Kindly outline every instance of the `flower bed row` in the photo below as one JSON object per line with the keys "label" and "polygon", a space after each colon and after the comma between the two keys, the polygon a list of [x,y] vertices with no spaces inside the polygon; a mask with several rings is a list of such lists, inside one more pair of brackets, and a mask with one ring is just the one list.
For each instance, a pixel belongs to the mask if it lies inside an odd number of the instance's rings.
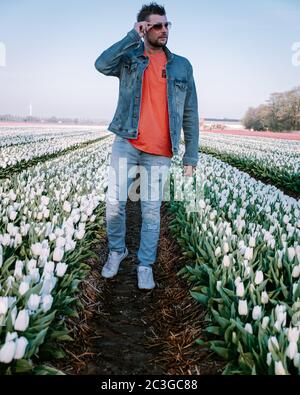
{"label": "flower bed row", "polygon": [[300,194],[300,143],[296,141],[289,141],[258,138],[256,139],[244,137],[206,134],[201,135],[201,152],[212,155],[236,167],[249,173],[255,177],[262,177],[264,180],[272,183],[278,187],[288,190],[294,193]]}
{"label": "flower bed row", "polygon": [[112,141],[104,140],[56,159],[38,165],[0,182],[0,362],[0,374],[7,374],[31,371],[38,373],[49,372],[49,368],[42,366],[42,361],[50,356],[62,356],[57,341],[70,339],[64,324],[65,317],[76,314],[76,307],[80,306],[76,296],[79,282],[85,277],[88,266],[83,263],[84,259],[93,255],[89,247],[94,241],[102,221],[104,206],[104,192],[107,180],[108,147]]}
{"label": "flower bed row", "polygon": [[[255,180],[248,175],[217,159],[203,153],[193,183],[189,185],[185,201],[176,201],[173,194],[169,209],[175,214],[171,228],[187,256],[191,258],[191,265],[180,272],[192,283],[191,295],[208,308],[208,317],[212,323],[205,329],[215,337],[206,343],[217,353],[229,361],[225,373],[268,374],[300,374],[299,336],[300,328],[300,202],[285,195],[274,187]],[[180,163],[173,162],[172,184],[180,182]],[[196,212],[187,211],[192,191],[196,192]]]}

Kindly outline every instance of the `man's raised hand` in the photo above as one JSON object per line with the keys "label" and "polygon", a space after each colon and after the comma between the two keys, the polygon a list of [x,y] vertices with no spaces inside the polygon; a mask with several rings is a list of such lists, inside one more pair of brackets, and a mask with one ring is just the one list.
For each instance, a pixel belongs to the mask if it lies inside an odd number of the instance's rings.
{"label": "man's raised hand", "polygon": [[148,29],[148,25],[149,27],[151,24],[145,21],[141,22],[136,22],[134,26],[135,30],[139,33],[140,37],[143,38]]}

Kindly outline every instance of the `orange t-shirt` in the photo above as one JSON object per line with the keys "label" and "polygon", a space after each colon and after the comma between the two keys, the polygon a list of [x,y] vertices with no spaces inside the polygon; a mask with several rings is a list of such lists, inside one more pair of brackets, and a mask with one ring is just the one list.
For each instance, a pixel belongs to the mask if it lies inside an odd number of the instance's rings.
{"label": "orange t-shirt", "polygon": [[164,51],[155,54],[151,54],[144,50],[145,56],[149,56],[150,62],[144,73],[142,89],[141,108],[138,130],[138,139],[128,139],[129,142],[136,148],[147,153],[169,157],[173,157],[172,149],[172,145],[170,137],[167,92],[166,66],[167,58]]}

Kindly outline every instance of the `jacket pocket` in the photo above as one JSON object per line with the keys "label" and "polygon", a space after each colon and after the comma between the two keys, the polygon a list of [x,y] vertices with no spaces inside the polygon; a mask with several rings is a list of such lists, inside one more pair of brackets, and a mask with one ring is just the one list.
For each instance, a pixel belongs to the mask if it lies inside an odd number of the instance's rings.
{"label": "jacket pocket", "polygon": [[128,87],[132,88],[134,83],[136,79],[138,64],[136,63],[124,63],[122,77],[122,81],[125,86]]}
{"label": "jacket pocket", "polygon": [[[188,84],[187,81],[177,80],[174,81],[175,85],[175,94],[176,102],[177,106],[178,106],[182,107],[185,101],[185,99],[187,91]],[[182,108],[178,108],[178,110],[182,110]]]}
{"label": "jacket pocket", "polygon": [[187,89],[187,83],[186,81],[176,80],[175,81],[175,87],[178,89],[182,91],[186,91]]}
{"label": "jacket pocket", "polygon": [[125,63],[124,65],[125,71],[127,74],[130,74],[136,71],[138,65],[136,64],[138,63],[133,63],[129,64]]}

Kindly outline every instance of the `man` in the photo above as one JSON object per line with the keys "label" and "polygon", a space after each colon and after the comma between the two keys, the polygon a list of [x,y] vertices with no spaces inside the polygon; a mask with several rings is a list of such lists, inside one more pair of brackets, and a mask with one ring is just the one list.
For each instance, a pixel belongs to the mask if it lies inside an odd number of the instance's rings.
{"label": "man", "polygon": [[[160,211],[166,172],[170,166],[172,156],[178,154],[182,126],[183,127],[185,143],[185,153],[183,157],[184,175],[191,177],[198,161],[199,123],[197,97],[192,66],[186,58],[171,53],[167,47],[169,31],[171,24],[167,19],[164,7],[153,3],[143,6],[137,17],[137,22],[122,40],[116,43],[102,53],[95,62],[96,69],[105,75],[118,77],[120,82],[119,97],[116,113],[108,129],[116,134],[113,144],[109,173],[109,179],[106,197],[106,209],[107,231],[110,253],[107,261],[102,270],[102,277],[111,278],[117,274],[121,261],[129,254],[125,244],[125,209],[127,198],[127,190],[130,185],[129,179],[134,177],[133,169],[138,165],[141,176],[141,201],[142,219],[141,240],[138,252],[138,288],[149,290],[155,288],[152,267],[156,260],[160,229]],[[153,174],[158,166],[160,170],[155,182],[149,173]],[[158,197],[152,200],[150,195],[158,193]]]}

